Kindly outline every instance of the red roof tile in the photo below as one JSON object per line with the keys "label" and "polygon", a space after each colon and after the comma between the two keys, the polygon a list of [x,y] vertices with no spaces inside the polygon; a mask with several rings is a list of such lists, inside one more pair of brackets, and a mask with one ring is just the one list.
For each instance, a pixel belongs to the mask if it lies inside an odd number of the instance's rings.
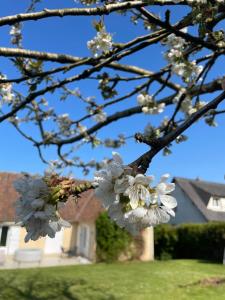
{"label": "red roof tile", "polygon": [[14,222],[15,218],[15,211],[14,207],[16,200],[18,197],[18,195],[13,186],[13,182],[21,176],[21,174],[2,172],[4,173],[0,173],[0,222]]}

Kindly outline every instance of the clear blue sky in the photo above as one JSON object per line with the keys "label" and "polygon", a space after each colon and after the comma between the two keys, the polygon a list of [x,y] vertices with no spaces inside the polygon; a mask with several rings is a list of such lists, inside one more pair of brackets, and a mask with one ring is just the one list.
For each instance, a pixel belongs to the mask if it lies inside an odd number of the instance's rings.
{"label": "clear blue sky", "polygon": [[[172,176],[179,176],[191,178],[199,177],[202,179],[223,182],[225,171],[224,155],[225,151],[225,120],[223,116],[217,118],[220,127],[214,128],[206,126],[204,122],[200,121],[185,133],[190,137],[188,141],[172,148],[173,154],[164,158],[161,154],[154,158],[148,173],[158,176],[168,171]],[[72,54],[78,56],[83,56],[88,54],[86,47],[86,41],[91,39],[95,33],[91,25],[91,19],[84,17],[75,18],[67,17],[63,19],[55,18],[38,22],[27,22],[24,27],[24,46],[29,49],[38,50],[43,50],[55,52]],[[0,124],[1,149],[0,164],[0,171],[18,172],[23,171],[34,173],[42,173],[46,167],[40,160],[36,151],[30,142],[24,140],[8,123]],[[102,132],[100,136],[106,136],[110,130],[110,136],[115,136],[121,132],[128,135],[136,131],[140,131],[149,119],[154,125],[158,123],[161,117],[143,116],[137,116],[114,123]],[[114,40],[122,42],[127,41],[142,32],[139,26],[126,26],[129,24],[125,18],[117,15],[108,18],[106,23],[108,31],[114,33]],[[164,49],[154,48],[150,51],[143,51],[135,56],[132,60],[128,59],[123,62],[125,62],[155,70],[159,69],[164,63],[160,58],[160,52]],[[129,163],[147,150],[146,146],[138,144],[130,140],[127,145],[118,150],[123,156],[125,163]],[[23,12],[28,5],[29,1],[21,1],[9,0],[0,2],[0,14],[1,16]],[[87,146],[82,151],[82,160],[88,160],[92,158],[99,160],[105,157],[110,157],[111,149],[105,149],[101,147],[93,150]],[[50,8],[57,7],[75,7],[73,0],[48,0],[39,5],[39,9],[46,7]],[[79,86],[82,92],[87,96],[96,95],[96,87],[92,82],[87,83],[77,83],[72,87]],[[0,29],[0,46],[10,46],[8,33],[10,28],[7,26]],[[0,71],[8,75],[9,77],[15,75],[11,65],[4,59],[0,59],[1,67]],[[48,159],[56,159],[53,149],[46,152]],[[61,112],[69,111],[74,108],[71,103],[66,106],[66,110],[60,107],[57,108]],[[211,76],[213,79],[218,73],[222,74],[223,69],[218,66]],[[74,169],[74,177],[82,177],[80,170]],[[176,17],[179,17],[183,12],[183,8],[176,10]],[[137,99],[135,98],[129,100],[135,105]],[[123,109],[126,109],[126,103],[119,106]],[[210,94],[205,98],[210,100]],[[76,106],[76,112],[81,109]],[[33,126],[29,129],[33,132]],[[56,101],[52,97],[51,101]],[[163,115],[167,115],[166,111]]]}

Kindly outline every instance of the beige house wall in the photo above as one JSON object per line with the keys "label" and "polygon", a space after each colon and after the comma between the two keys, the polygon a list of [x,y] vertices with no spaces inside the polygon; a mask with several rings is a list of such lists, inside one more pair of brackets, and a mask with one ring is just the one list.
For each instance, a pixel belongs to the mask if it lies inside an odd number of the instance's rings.
{"label": "beige house wall", "polygon": [[[41,238],[36,241],[31,241],[31,240],[27,243],[25,243],[24,239],[26,235],[26,231],[25,228],[21,227],[20,226],[19,234],[19,238],[18,249],[40,249],[44,251],[46,238]],[[63,234],[62,247],[66,250],[64,251],[73,250],[76,244],[76,238],[77,224],[73,224],[71,227],[63,229]]]}
{"label": "beige house wall", "polygon": [[19,248],[27,249],[28,248],[33,248],[40,249],[44,250],[45,242],[45,238],[41,238],[36,241],[30,241],[27,243],[25,243],[24,239],[26,235],[26,231],[25,229],[21,227],[20,230],[19,244]]}
{"label": "beige house wall", "polygon": [[73,223],[71,227],[71,235],[70,246],[69,250],[73,250],[76,249],[77,245],[77,235],[78,223]]}
{"label": "beige house wall", "polygon": [[[77,249],[79,240],[78,235],[80,225],[81,226],[87,226],[89,231],[88,250],[85,256],[92,261],[96,261],[96,229],[95,222],[88,223],[73,223],[70,228],[65,228],[63,231],[62,247],[63,247],[65,251],[73,250]],[[143,248],[142,253],[139,260],[145,261],[149,261],[154,260],[154,232],[153,227],[149,227],[142,231],[141,235],[143,239]],[[26,234],[26,230],[21,227],[19,231],[19,241],[18,248],[23,249],[33,248],[45,250],[45,238],[41,238],[36,241],[30,241],[27,243],[23,242]]]}
{"label": "beige house wall", "polygon": [[143,250],[141,255],[140,258],[141,261],[150,261],[154,260],[154,230],[152,226],[143,230],[141,233],[143,240]]}
{"label": "beige house wall", "polygon": [[62,246],[66,252],[67,251],[68,251],[73,249],[72,245],[73,243],[73,235],[75,230],[74,229],[72,225],[71,227],[67,228],[64,229],[63,234],[63,239]]}

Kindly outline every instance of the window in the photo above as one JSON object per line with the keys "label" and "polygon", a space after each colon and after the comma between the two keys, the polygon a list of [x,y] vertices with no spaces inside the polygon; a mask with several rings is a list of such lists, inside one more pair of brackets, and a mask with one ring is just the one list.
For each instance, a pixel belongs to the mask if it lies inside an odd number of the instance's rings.
{"label": "window", "polygon": [[212,201],[213,199],[212,204],[213,206],[218,207],[219,205],[219,199],[217,198],[213,198]]}
{"label": "window", "polygon": [[225,198],[223,197],[214,196],[210,198],[207,208],[211,210],[217,211],[221,211],[224,212],[225,210]]}
{"label": "window", "polygon": [[2,226],[4,227],[0,227],[0,246],[6,246],[8,231],[9,227],[8,229],[8,226]]}
{"label": "window", "polygon": [[87,227],[82,226],[80,229],[80,245],[82,249],[85,249],[87,245]]}
{"label": "window", "polygon": [[88,257],[89,253],[89,246],[90,240],[89,242],[90,237],[90,234],[88,225],[86,225],[82,224],[84,225],[79,225],[78,230],[77,248],[78,255],[79,254],[81,254],[85,256],[86,257]]}

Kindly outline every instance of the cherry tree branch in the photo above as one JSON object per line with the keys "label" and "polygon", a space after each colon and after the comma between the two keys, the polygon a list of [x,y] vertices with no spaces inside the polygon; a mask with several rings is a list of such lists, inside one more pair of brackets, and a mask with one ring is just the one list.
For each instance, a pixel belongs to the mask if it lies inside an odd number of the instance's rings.
{"label": "cherry tree branch", "polygon": [[[140,106],[136,106],[131,108],[118,112],[115,113],[110,116],[107,117],[105,121],[97,124],[91,127],[84,133],[75,136],[70,138],[51,141],[51,144],[62,145],[64,145],[74,143],[80,140],[81,140],[87,136],[92,134],[104,127],[110,124],[123,118],[129,117],[136,114],[141,113],[142,113],[142,107]],[[213,81],[214,82],[212,82],[201,87],[195,87],[192,92],[192,95],[198,95],[198,93],[206,93],[215,91],[220,90],[222,89],[220,81],[217,83]],[[176,96],[176,93],[169,96],[163,98],[157,102],[158,104],[163,103],[165,103],[165,105],[171,105],[174,97]]]}
{"label": "cherry tree branch", "polygon": [[59,17],[61,18],[67,16],[98,16],[107,15],[115,11],[124,10],[132,8],[137,8],[137,7],[149,5],[149,1],[128,1],[122,3],[110,4],[93,8],[75,8],[53,9],[44,9],[43,11],[28,13],[23,13],[5,17],[0,18],[0,26],[8,25],[12,25],[19,22],[30,21],[36,21],[42,19],[54,17]]}
{"label": "cherry tree branch", "polygon": [[216,109],[219,104],[225,99],[225,91],[218,96],[213,100],[193,114],[182,123],[179,127],[174,130],[171,131],[163,137],[156,140],[149,144],[151,146],[151,150],[148,151],[141,156],[136,160],[129,165],[136,168],[138,168],[141,172],[145,173],[146,172],[153,157],[165,147],[173,141],[181,134],[193,124],[210,110],[212,109]]}
{"label": "cherry tree branch", "polygon": [[[159,26],[176,35],[181,37],[187,41],[194,43],[196,45],[201,45],[201,46],[209,49],[215,51],[222,50],[221,48],[214,44],[204,40],[204,39],[197,37],[193,36],[189,34],[179,30],[180,29],[179,27],[181,26],[176,26],[176,27],[171,25],[167,22],[166,21],[162,21],[158,18],[157,18],[152,14],[145,9],[146,8],[140,7],[142,8],[138,8],[138,9],[143,15],[147,17],[147,18],[150,22]],[[225,49],[223,50],[224,52],[225,50]]]}
{"label": "cherry tree branch", "polygon": [[[150,4],[149,1],[143,1],[128,1],[120,3],[110,4],[105,5],[92,8],[75,8],[53,9],[45,9],[41,11],[37,12],[27,13],[22,13],[5,17],[0,18],[0,26],[8,25],[12,25],[19,22],[32,21],[54,17],[58,17],[62,18],[68,16],[100,16],[107,15],[113,12],[124,10],[127,10],[133,8],[137,8],[146,6],[150,5],[175,5],[173,1],[152,1]],[[181,2],[180,5],[186,5],[186,2]]]}

